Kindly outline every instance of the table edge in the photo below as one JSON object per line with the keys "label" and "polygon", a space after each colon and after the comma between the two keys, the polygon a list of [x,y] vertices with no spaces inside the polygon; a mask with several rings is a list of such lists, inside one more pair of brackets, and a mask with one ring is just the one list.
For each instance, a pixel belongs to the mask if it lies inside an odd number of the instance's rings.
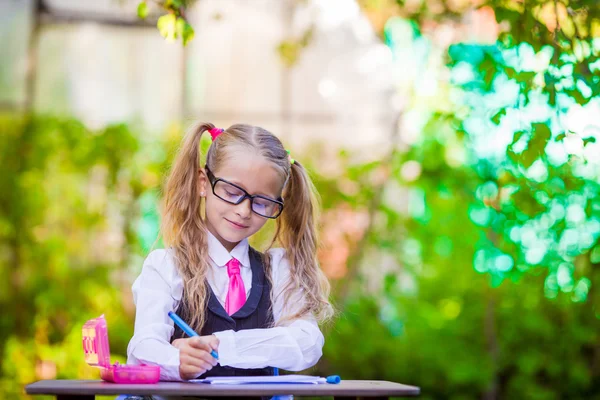
{"label": "table edge", "polygon": [[[404,397],[420,395],[420,387],[407,385],[389,381],[366,380],[362,382],[380,382],[390,383],[403,386],[401,388],[388,390],[367,388],[359,389],[340,389],[334,385],[327,384],[323,385],[299,385],[282,384],[267,388],[263,387],[258,388],[253,385],[243,385],[228,387],[219,386],[219,390],[198,390],[199,386],[195,384],[190,384],[189,391],[179,388],[176,393],[167,384],[161,387],[154,385],[148,385],[116,384],[104,382],[100,380],[62,380],[42,380],[25,385],[25,393],[33,395],[117,395],[125,393],[133,395],[178,395],[182,396],[207,395],[218,397],[223,397],[235,395],[240,395],[241,387],[245,388],[244,394],[251,396],[264,396],[280,394],[288,394],[302,396],[309,396],[313,395],[320,396],[388,396],[392,397],[399,396]],[[62,381],[74,384],[78,382],[84,383],[91,382],[99,384],[106,384],[106,387],[83,390],[76,386],[57,388],[44,387],[44,383]],[[160,382],[177,384],[182,382]],[[273,391],[276,387],[283,391]],[[348,380],[353,382],[356,380]]]}

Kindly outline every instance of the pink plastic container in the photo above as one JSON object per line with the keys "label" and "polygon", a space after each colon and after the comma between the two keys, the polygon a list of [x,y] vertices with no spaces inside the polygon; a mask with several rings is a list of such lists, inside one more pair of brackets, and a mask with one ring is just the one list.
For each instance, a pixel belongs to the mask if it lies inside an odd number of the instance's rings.
{"label": "pink plastic container", "polygon": [[83,325],[82,334],[82,338],[85,360],[89,365],[101,368],[101,378],[105,381],[117,383],[124,383],[147,384],[159,382],[160,372],[160,367],[147,365],[120,365],[118,362],[113,365],[110,364],[110,355],[108,337],[107,324],[103,315],[99,317],[88,321]]}

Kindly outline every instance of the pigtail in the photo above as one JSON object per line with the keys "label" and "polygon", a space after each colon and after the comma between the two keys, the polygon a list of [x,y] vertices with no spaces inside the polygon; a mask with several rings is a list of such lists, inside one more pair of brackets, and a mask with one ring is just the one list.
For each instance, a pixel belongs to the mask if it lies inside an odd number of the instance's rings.
{"label": "pigtail", "polygon": [[177,154],[165,186],[163,214],[161,230],[166,248],[172,249],[174,258],[179,272],[183,279],[184,285],[184,294],[189,310],[188,317],[193,328],[198,329],[202,327],[205,319],[205,306],[208,295],[208,290],[205,277],[208,270],[207,228],[201,214],[202,198],[200,194],[200,153],[199,149],[201,136],[205,132],[215,127],[209,123],[203,123],[195,126],[187,133]]}
{"label": "pigtail", "polygon": [[[318,242],[317,227],[319,203],[317,192],[305,169],[297,160],[291,163],[288,180],[283,195],[285,204],[280,223],[277,228],[280,243],[285,248],[291,268],[292,281],[288,283],[293,287],[301,288],[304,294],[305,302],[304,308],[295,315],[288,316],[285,320],[292,320],[312,313],[321,322],[328,320],[333,314],[333,309],[329,301],[330,285],[324,273],[319,267],[317,256]],[[283,302],[288,303],[290,299],[286,298]],[[290,293],[288,289],[283,293]]]}

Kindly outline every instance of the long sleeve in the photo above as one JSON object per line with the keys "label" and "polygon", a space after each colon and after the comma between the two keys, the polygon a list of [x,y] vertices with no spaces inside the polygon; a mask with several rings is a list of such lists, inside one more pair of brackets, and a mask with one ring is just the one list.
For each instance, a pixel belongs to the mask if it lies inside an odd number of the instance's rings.
{"label": "long sleeve", "polygon": [[149,254],[144,263],[141,273],[132,286],[133,295],[136,311],[134,334],[128,345],[128,364],[148,364],[161,366],[161,380],[168,380],[177,381],[181,380],[179,373],[179,350],[170,344],[170,339],[174,331],[174,326],[168,315],[169,311],[175,310],[181,298],[183,290],[183,284],[177,272],[168,250],[155,250]]}
{"label": "long sleeve", "polygon": [[[219,363],[223,366],[229,366],[239,368],[261,368],[269,366],[294,371],[304,370],[315,365],[322,355],[322,348],[324,344],[324,338],[314,317],[309,316],[292,321],[285,326],[278,326],[273,328],[241,330],[237,332],[230,330],[214,333],[220,341],[219,348]],[[303,304],[303,295],[300,289],[291,294],[290,307],[284,308],[284,297],[282,293],[290,277],[290,267],[285,255],[285,249],[272,249],[271,253],[273,277],[273,288],[274,294],[273,315],[275,323],[298,310]]]}

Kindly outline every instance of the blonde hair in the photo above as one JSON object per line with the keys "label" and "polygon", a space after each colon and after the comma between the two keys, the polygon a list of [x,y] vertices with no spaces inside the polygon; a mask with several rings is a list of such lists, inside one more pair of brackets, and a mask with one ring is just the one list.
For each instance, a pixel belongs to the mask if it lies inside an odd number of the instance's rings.
{"label": "blonde hair", "polygon": [[[317,258],[317,242],[318,198],[314,187],[304,167],[297,161],[291,164],[287,153],[279,139],[267,130],[250,125],[236,124],[226,129],[211,145],[206,156],[206,166],[216,172],[234,146],[242,146],[259,154],[272,163],[285,182],[283,190],[284,206],[282,214],[276,221],[276,232],[270,245],[263,255],[265,274],[271,281],[271,263],[267,252],[277,241],[285,248],[290,267],[290,278],[282,292],[284,299],[284,309],[289,309],[293,290],[301,289],[304,297],[304,307],[295,314],[284,316],[276,325],[282,325],[297,318],[311,314],[321,323],[333,316],[333,309],[329,301],[330,284],[319,266]],[[172,249],[176,264],[184,283],[184,297],[188,307],[190,323],[193,328],[199,331],[205,322],[209,289],[206,277],[209,266],[206,223],[201,213],[203,199],[200,195],[200,140],[203,133],[215,127],[209,123],[200,123],[188,131],[177,154],[165,187],[161,232],[166,246]],[[273,303],[273,287],[271,293]]]}

